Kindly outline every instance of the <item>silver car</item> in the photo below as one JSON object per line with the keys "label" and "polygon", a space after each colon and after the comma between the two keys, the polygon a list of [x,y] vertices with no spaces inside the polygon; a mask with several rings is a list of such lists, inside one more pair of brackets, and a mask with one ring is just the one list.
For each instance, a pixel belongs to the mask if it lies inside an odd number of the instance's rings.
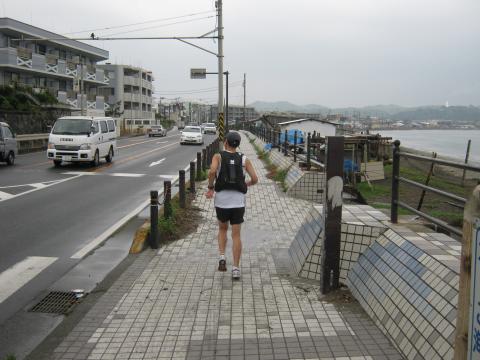
{"label": "silver car", "polygon": [[17,141],[13,132],[7,123],[0,122],[0,161],[6,162],[9,165],[14,165],[15,161],[15,157],[17,156],[18,152]]}
{"label": "silver car", "polygon": [[149,137],[156,136],[160,136],[162,137],[167,135],[167,130],[161,125],[152,125],[149,133]]}

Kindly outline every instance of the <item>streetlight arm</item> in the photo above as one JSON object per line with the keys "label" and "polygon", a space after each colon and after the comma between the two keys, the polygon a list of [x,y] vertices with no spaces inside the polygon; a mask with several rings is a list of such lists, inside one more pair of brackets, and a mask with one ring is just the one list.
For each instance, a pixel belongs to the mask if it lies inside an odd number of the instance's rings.
{"label": "streetlight arm", "polygon": [[177,38],[176,40],[180,41],[181,42],[185,43],[199,49],[214,55],[217,56],[218,56],[218,54],[202,47],[187,41],[183,39]]}

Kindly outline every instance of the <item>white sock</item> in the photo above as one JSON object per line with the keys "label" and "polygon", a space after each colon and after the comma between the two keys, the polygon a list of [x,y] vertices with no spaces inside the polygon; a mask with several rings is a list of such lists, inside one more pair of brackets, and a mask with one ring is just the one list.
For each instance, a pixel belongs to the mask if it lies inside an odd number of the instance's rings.
{"label": "white sock", "polygon": [[220,260],[226,260],[225,257],[225,255],[224,254],[220,254]]}
{"label": "white sock", "polygon": [[232,265],[232,270],[240,270],[239,267],[233,266]]}

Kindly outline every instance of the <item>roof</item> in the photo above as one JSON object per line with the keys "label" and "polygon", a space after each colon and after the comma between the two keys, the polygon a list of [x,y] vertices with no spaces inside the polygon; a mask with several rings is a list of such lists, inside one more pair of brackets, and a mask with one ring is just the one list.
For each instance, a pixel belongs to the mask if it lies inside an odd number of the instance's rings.
{"label": "roof", "polygon": [[307,118],[305,119],[297,119],[278,123],[279,126],[285,125],[307,121],[311,121],[329,124],[336,126],[338,126],[340,125],[329,121],[320,119]]}
{"label": "roof", "polygon": [[72,119],[79,120],[97,120],[106,119],[110,120],[114,118],[108,117],[103,117],[85,116],[64,116],[59,118],[59,119],[74,120]]}

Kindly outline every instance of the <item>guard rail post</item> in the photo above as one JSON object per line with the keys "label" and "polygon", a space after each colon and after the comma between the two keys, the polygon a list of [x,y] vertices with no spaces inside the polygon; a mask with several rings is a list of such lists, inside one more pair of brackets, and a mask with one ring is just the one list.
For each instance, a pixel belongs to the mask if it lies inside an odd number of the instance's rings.
{"label": "guard rail post", "polygon": [[206,149],[202,149],[202,169],[204,172],[207,168],[207,151]]}
{"label": "guard rail post", "polygon": [[294,157],[293,160],[295,164],[297,160],[297,130],[295,130],[294,133],[294,142],[293,155]]}
{"label": "guard rail post", "polygon": [[179,204],[180,208],[185,208],[186,204],[186,197],[185,178],[185,170],[179,170]]}
{"label": "guard rail post", "polygon": [[309,131],[307,136],[306,151],[306,157],[307,169],[310,170],[311,166],[311,156],[310,152],[311,142],[311,134]]}
{"label": "guard rail post", "polygon": [[278,152],[281,152],[281,130],[279,130],[278,135]]}
{"label": "guard rail post", "polygon": [[197,158],[196,165],[197,163],[196,172],[196,180],[199,181],[200,181],[201,177],[202,165],[202,157],[201,152],[197,152]]}
{"label": "guard rail post", "polygon": [[150,194],[150,235],[148,239],[149,244],[152,249],[158,249],[159,245],[158,230],[158,191],[151,191]]}
{"label": "guard rail post", "polygon": [[171,194],[171,182],[172,181],[168,180],[164,182],[164,205],[163,203],[164,211],[164,218],[167,219],[172,217],[172,213]]}
{"label": "guard rail post", "polygon": [[289,131],[285,130],[284,135],[285,135],[284,140],[284,156],[287,156],[288,154],[287,140],[287,136],[288,132]]}
{"label": "guard rail post", "polygon": [[391,223],[398,223],[398,211],[399,189],[399,183],[400,161],[400,141],[396,139],[393,143],[393,152],[392,159],[393,157],[392,174],[392,187],[391,210]]}
{"label": "guard rail post", "polygon": [[195,163],[196,162],[192,161],[190,163],[190,193],[194,194],[195,192]]}

